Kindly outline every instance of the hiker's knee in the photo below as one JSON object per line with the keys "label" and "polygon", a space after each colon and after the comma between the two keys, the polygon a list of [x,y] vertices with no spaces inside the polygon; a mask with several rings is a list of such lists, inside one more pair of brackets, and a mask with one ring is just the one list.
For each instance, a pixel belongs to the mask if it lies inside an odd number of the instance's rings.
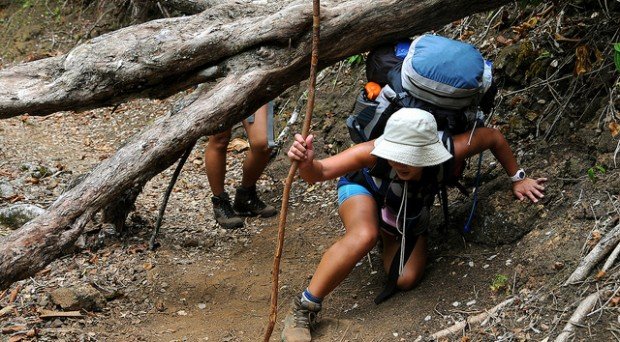
{"label": "hiker's knee", "polygon": [[379,236],[377,229],[358,229],[354,232],[348,233],[344,236],[349,244],[355,246],[354,248],[366,253],[374,248],[378,240]]}
{"label": "hiker's knee", "polygon": [[227,132],[223,132],[209,137],[207,148],[213,150],[221,151],[226,152],[230,139],[231,135]]}
{"label": "hiker's knee", "polygon": [[250,146],[252,153],[263,155],[267,155],[270,154],[271,150],[266,139],[259,139],[256,141],[251,141]]}
{"label": "hiker's knee", "polygon": [[414,288],[418,283],[422,277],[423,273],[423,269],[421,270],[416,270],[409,272],[405,272],[398,278],[397,283],[398,288],[403,291],[408,291]]}

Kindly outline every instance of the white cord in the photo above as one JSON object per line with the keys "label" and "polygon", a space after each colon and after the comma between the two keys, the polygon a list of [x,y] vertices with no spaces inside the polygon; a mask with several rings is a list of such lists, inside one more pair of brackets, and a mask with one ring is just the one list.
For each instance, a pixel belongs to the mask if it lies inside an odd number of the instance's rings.
{"label": "white cord", "polygon": [[[402,275],[404,267],[405,247],[406,238],[405,237],[407,212],[408,182],[405,180],[404,185],[402,192],[402,196],[401,203],[396,219],[397,225],[397,229],[402,236],[401,240],[401,244],[399,266],[399,276]],[[403,212],[404,207],[404,213],[402,222],[402,226],[399,227],[399,220],[401,212]]]}

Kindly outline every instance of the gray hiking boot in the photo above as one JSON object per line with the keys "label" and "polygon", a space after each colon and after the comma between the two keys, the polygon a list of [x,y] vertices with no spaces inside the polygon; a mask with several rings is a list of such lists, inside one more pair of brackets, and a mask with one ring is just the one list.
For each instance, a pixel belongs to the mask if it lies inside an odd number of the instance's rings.
{"label": "gray hiking boot", "polygon": [[321,310],[321,304],[319,304],[307,301],[301,301],[299,297],[298,297],[293,300],[292,305],[284,321],[284,326],[281,337],[283,342],[309,342],[312,340],[310,331],[314,326],[316,322],[317,313]]}
{"label": "gray hiking boot", "polygon": [[272,206],[266,204],[259,199],[256,190],[256,185],[249,188],[239,187],[237,188],[234,202],[234,208],[241,216],[250,216],[271,217],[277,213],[276,209]]}
{"label": "gray hiking boot", "polygon": [[214,196],[211,198],[213,205],[214,215],[216,220],[223,228],[228,229],[232,229],[239,228],[243,227],[244,223],[243,219],[233,210],[228,194],[225,192],[218,196]]}

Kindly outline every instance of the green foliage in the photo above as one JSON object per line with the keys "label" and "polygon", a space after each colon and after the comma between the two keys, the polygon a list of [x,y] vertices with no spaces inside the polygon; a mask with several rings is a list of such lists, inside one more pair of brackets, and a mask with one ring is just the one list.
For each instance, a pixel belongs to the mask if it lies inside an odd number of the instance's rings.
{"label": "green foliage", "polygon": [[363,57],[361,54],[357,54],[349,57],[345,60],[346,64],[347,64],[350,66],[355,66],[362,63],[363,61]]}
{"label": "green foliage", "polygon": [[551,58],[555,56],[552,53],[545,49],[543,49],[539,54],[536,60],[541,60]]}
{"label": "green foliage", "polygon": [[23,0],[21,1],[22,3],[22,8],[28,8],[33,6],[33,1],[31,0]]}
{"label": "green foliage", "polygon": [[508,291],[509,287],[508,282],[508,276],[507,276],[503,274],[497,274],[492,281],[490,288],[493,292],[498,292],[503,290]]}
{"label": "green foliage", "polygon": [[587,170],[587,175],[590,180],[594,183],[598,180],[598,175],[604,175],[606,172],[606,168],[598,164],[595,165]]}
{"label": "green foliage", "polygon": [[617,70],[620,72],[620,43],[615,43],[614,46],[614,52],[615,50],[614,59],[615,65]]}
{"label": "green foliage", "polygon": [[50,11],[52,15],[58,23],[61,19],[61,14],[62,14],[60,6],[55,6],[53,10]]}

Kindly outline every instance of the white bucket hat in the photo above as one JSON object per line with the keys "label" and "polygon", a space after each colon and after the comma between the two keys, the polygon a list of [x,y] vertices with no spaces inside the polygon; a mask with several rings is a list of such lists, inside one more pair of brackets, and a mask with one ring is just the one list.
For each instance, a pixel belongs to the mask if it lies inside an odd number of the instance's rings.
{"label": "white bucket hat", "polygon": [[424,110],[411,108],[402,108],[393,114],[388,120],[383,134],[375,142],[375,147],[371,153],[375,156],[407,165],[419,167],[438,165],[453,157],[439,140],[436,121],[432,114]]}

